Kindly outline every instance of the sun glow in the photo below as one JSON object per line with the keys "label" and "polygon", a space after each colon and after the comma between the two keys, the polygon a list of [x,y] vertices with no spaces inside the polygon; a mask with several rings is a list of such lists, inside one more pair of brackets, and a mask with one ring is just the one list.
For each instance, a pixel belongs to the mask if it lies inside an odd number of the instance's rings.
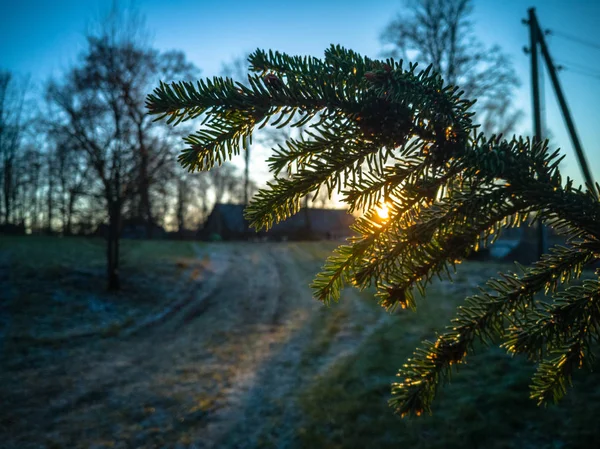
{"label": "sun glow", "polygon": [[386,203],[382,203],[382,204],[375,207],[375,210],[380,219],[385,220],[389,218],[389,208],[387,204]]}

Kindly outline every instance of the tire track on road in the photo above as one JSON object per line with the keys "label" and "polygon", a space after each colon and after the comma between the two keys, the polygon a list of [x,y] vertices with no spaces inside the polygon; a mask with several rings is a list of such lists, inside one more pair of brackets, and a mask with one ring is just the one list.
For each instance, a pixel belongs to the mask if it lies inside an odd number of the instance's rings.
{"label": "tire track on road", "polygon": [[[319,307],[318,303],[312,299],[306,278],[307,273],[302,271],[300,266],[290,253],[289,245],[281,245],[272,248],[268,255],[270,265],[277,268],[282,282],[275,288],[269,289],[277,300],[270,321],[278,338],[270,340],[269,348],[263,346],[262,362],[254,367],[254,371],[243,379],[238,379],[236,385],[236,394],[230,401],[214,418],[212,425],[207,428],[202,437],[197,442],[201,448],[211,448],[232,447],[239,448],[259,446],[260,433],[265,423],[275,418],[291,423],[299,415],[291,393],[301,382],[301,357],[306,344],[311,338],[311,330],[310,323],[315,309]],[[283,409],[279,406],[282,401],[288,401]],[[268,336],[264,336],[265,341],[269,341]]]}
{"label": "tire track on road", "polygon": [[[144,327],[110,345],[105,345],[106,352],[96,361],[91,356],[70,370],[80,370],[81,374],[75,386],[57,397],[46,412],[35,421],[54,422],[53,431],[70,432],[95,409],[104,410],[102,416],[109,415],[114,404],[126,404],[130,407],[143,408],[143,404],[152,403],[161,408],[166,401],[160,398],[179,397],[169,407],[161,424],[166,436],[183,425],[187,428],[191,418],[196,430],[203,428],[214,412],[229,403],[236,394],[236,387],[245,376],[249,379],[261,360],[261,353],[280,337],[272,332],[282,312],[278,293],[281,285],[279,268],[272,260],[273,247],[247,244],[214,246],[222,252],[217,256],[230,260],[229,270],[223,270],[208,292],[200,291],[195,299],[172,309],[169,313],[149,321]],[[194,402],[201,404],[213,395],[217,398],[200,412],[192,412]],[[103,424],[98,432],[109,432],[109,422]],[[183,382],[186,375],[191,375],[195,382]],[[216,383],[212,379],[222,379]]]}
{"label": "tire track on road", "polygon": [[[231,257],[230,247],[223,246],[218,254],[216,250],[211,251],[210,259],[215,268],[208,273],[211,277],[201,284],[193,283],[193,288],[182,298],[173,302],[164,310],[142,321],[119,337],[103,342],[99,360],[97,351],[74,362],[74,366],[68,367],[72,372],[77,370],[82,374],[78,376],[64,372],[63,377],[78,377],[78,381],[74,388],[64,391],[52,400],[44,417],[35,421],[46,422],[55,421],[65,414],[74,414],[78,408],[91,402],[98,402],[107,397],[116,389],[146,378],[151,373],[160,370],[157,365],[162,365],[177,335],[172,332],[181,328],[187,317],[199,314],[200,308],[206,308],[211,297],[219,288]],[[198,257],[206,255],[196,246],[195,251]],[[190,273],[189,269],[181,282],[185,282]]]}
{"label": "tire track on road", "polygon": [[[210,439],[204,438],[200,448],[254,448],[263,444],[275,447],[289,447],[296,437],[296,430],[302,421],[302,411],[298,402],[300,392],[307,388],[336,363],[357,351],[365,340],[391,317],[385,312],[368,304],[354,291],[344,292],[343,303],[335,305],[343,308],[347,313],[338,331],[331,337],[325,352],[311,355],[307,360],[306,355],[318,333],[322,331],[319,327],[331,323],[333,310],[322,310],[323,305],[313,298],[308,282],[322,262],[317,260],[298,245],[292,244],[287,248],[293,248],[294,254],[287,250],[278,254],[275,264],[282,269],[284,281],[279,294],[286,299],[281,301],[282,309],[288,308],[288,313],[282,316],[290,316],[289,309],[304,312],[303,320],[290,331],[289,336],[262,364],[253,378],[253,384],[245,393],[241,401],[223,414],[222,420],[228,424],[220,429],[220,435],[213,434]],[[326,314],[324,323],[318,320],[322,313]]]}

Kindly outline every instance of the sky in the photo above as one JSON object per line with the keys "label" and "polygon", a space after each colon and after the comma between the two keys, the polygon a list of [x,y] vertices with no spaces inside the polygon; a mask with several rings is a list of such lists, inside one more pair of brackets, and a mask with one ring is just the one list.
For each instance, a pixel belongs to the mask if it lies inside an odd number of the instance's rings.
{"label": "sky", "polygon": [[[185,52],[189,60],[202,69],[202,76],[219,75],[223,64],[258,48],[281,50],[289,53],[321,56],[330,43],[339,44],[372,57],[381,56],[382,45],[378,37],[386,25],[402,10],[404,2],[400,0],[308,0],[291,2],[264,0],[258,2],[223,0],[139,0],[134,2],[145,17],[154,47],[160,50],[178,49]],[[550,53],[557,63],[565,66],[559,77],[583,147],[595,179],[600,182],[600,124],[598,111],[600,98],[600,1],[594,0],[502,0],[474,0],[473,21],[477,37],[486,45],[498,44],[511,58],[522,84],[515,99],[516,105],[526,113],[515,132],[532,134],[529,58],[522,49],[529,44],[528,28],[520,21],[526,17],[528,7],[535,7],[541,27],[594,43],[596,47],[581,44],[557,35],[547,36]],[[85,28],[110,7],[113,0],[0,0],[0,67],[29,77],[40,87],[49,76],[59,76],[77,61],[77,57],[85,48]],[[543,86],[546,122],[555,142],[567,156],[562,166],[563,174],[582,180],[577,161],[548,77],[544,74]],[[254,157],[252,173],[266,174],[266,168],[259,158],[267,155],[263,149]]]}

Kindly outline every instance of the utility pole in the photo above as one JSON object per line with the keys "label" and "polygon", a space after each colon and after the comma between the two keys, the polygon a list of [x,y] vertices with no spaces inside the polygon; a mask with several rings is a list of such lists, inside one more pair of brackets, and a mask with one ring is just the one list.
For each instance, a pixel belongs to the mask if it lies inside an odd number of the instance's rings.
{"label": "utility pole", "polygon": [[530,46],[529,50],[531,63],[531,80],[532,90],[533,112],[533,126],[534,136],[533,134],[534,143],[538,143],[542,140],[541,117],[541,107],[539,87],[538,45],[539,40],[540,41],[537,28],[534,24],[536,24],[535,12],[534,8],[528,9],[529,17],[528,21],[530,36]]}
{"label": "utility pole", "polygon": [[[534,7],[528,10],[528,19],[526,23],[529,25],[530,43],[529,51],[531,63],[531,71],[533,126],[533,140],[534,144],[540,143],[542,139],[541,118],[541,108],[540,101],[539,80],[538,51],[538,43],[540,40],[540,34],[538,30]],[[547,250],[546,231],[542,222],[538,221],[537,226],[538,254],[538,258],[542,256]]]}
{"label": "utility pole", "polygon": [[248,206],[249,202],[249,174],[250,152],[250,148],[249,139],[247,136],[244,141],[245,153],[245,158],[244,181],[244,195],[243,200],[244,206]]}
{"label": "utility pole", "polygon": [[578,162],[588,188],[597,199],[598,197],[596,186],[576,131],[575,126],[568,107],[560,84],[558,78],[556,68],[549,53],[544,37],[536,17],[533,7],[530,11],[530,21],[532,20],[538,34],[541,51],[547,66],[551,81],[566,125],[574,148],[577,156]]}
{"label": "utility pole", "polygon": [[[245,158],[244,181],[244,190],[243,195],[244,209],[248,206],[249,202],[249,187],[250,183],[249,178],[250,151],[249,137],[245,137],[244,142],[245,152],[244,156]],[[250,227],[248,221],[244,219],[244,232],[247,238],[249,238],[250,232]]]}
{"label": "utility pole", "polygon": [[[528,19],[524,21],[529,27],[530,37],[530,47],[528,51],[531,57],[532,94],[533,106],[533,120],[534,142],[540,142],[542,138],[540,97],[539,86],[538,44],[548,70],[552,84],[576,154],[578,162],[589,191],[598,199],[598,192],[581,144],[579,140],[571,114],[566,102],[565,97],[558,79],[556,68],[551,57],[542,31],[535,13],[535,8],[529,8],[528,13]],[[540,257],[546,250],[546,234],[540,221],[538,231],[538,248]]]}

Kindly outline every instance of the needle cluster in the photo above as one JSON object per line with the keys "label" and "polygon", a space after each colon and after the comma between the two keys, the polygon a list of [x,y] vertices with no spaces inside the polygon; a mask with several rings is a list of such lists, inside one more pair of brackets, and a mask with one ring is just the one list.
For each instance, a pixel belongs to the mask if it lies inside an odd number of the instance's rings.
{"label": "needle cluster", "polygon": [[[512,354],[524,354],[539,364],[533,379],[531,396],[540,403],[561,398],[574,370],[591,361],[590,344],[600,336],[600,283],[592,279],[580,285],[569,285],[580,275],[584,266],[597,260],[600,249],[600,206],[594,185],[588,192],[574,186],[572,180],[562,178],[558,168],[561,158],[558,151],[549,151],[545,143],[534,143],[527,139],[482,135],[473,121],[472,101],[463,98],[458,87],[446,85],[438,74],[393,60],[377,61],[338,46],[331,46],[322,59],[257,50],[250,57],[251,69],[246,86],[225,77],[161,85],[146,99],[149,112],[174,124],[197,117],[201,122],[200,130],[186,138],[188,146],[180,156],[180,163],[189,170],[208,170],[241,152],[247,139],[263,126],[302,127],[304,134],[275,147],[268,163],[275,180],[259,191],[245,212],[253,228],[267,228],[299,211],[304,197],[317,195],[320,190],[340,193],[350,212],[361,213],[352,226],[355,236],[335,251],[311,285],[317,298],[325,302],[337,301],[344,286],[375,287],[378,300],[385,309],[416,308],[415,291],[422,293],[436,276],[451,278],[456,266],[473,250],[491,244],[504,229],[532,219],[542,221],[569,237],[567,246],[555,248],[532,266],[489,280],[477,295],[467,298],[446,330],[433,342],[425,341],[398,373],[400,380],[393,385],[391,404],[400,415],[428,413],[439,385],[448,379],[453,368],[473,352],[476,342],[500,344]],[[389,212],[384,220],[376,212],[384,203]]]}

